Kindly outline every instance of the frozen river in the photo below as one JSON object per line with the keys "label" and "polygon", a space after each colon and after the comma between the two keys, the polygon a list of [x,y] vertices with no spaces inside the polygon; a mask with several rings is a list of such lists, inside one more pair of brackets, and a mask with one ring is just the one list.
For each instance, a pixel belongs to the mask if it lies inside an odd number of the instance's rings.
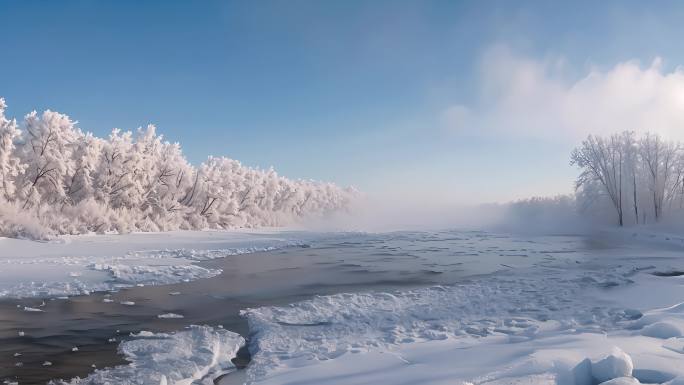
{"label": "frozen river", "polygon": [[[293,246],[276,250],[235,255],[198,262],[194,265],[221,273],[212,277],[171,284],[135,286],[68,297],[6,298],[0,302],[0,378],[24,384],[42,384],[52,379],[83,377],[97,369],[127,364],[117,352],[117,345],[139,331],[172,332],[193,324],[221,327],[244,336],[253,350],[262,352],[252,379],[267,371],[273,359],[256,338],[270,339],[269,331],[250,330],[247,319],[262,326],[271,323],[291,328],[309,325],[305,332],[295,331],[293,336],[321,345],[321,338],[338,340],[336,348],[354,352],[354,346],[366,349],[379,341],[386,343],[402,343],[422,339],[441,330],[445,336],[464,334],[480,337],[492,333],[486,322],[479,322],[481,318],[518,317],[520,325],[499,332],[513,334],[522,329],[527,319],[542,321],[569,318],[578,314],[594,319],[587,326],[608,328],[633,316],[621,303],[607,304],[599,312],[581,304],[585,295],[600,299],[600,292],[629,284],[635,269],[622,263],[653,253],[654,246],[645,247],[629,243],[602,242],[575,235],[522,237],[480,232],[438,231],[434,232],[401,232],[382,234],[332,234]],[[392,300],[398,314],[406,310],[405,318],[417,328],[426,328],[426,320],[414,312],[424,312],[436,326],[424,335],[413,331],[400,320],[390,321],[401,326],[388,337],[387,333],[358,338],[343,330],[333,330],[332,323],[312,323],[320,311],[335,312],[335,305],[347,309],[362,306],[358,297],[325,299],[325,304],[311,302],[295,312],[309,323],[287,314],[288,305],[337,293],[395,292],[412,293],[410,301],[400,295]],[[362,301],[370,309],[351,320],[363,319],[360,331],[368,335],[387,326],[372,312],[386,304],[372,294]],[[472,291],[463,301],[472,314],[455,314],[465,309],[454,303],[429,303],[437,298],[431,291],[436,285],[446,291],[443,298],[456,298],[464,290]],[[658,247],[658,259],[671,267],[680,264],[680,249],[674,246]],[[278,356],[277,360],[296,358],[298,349],[319,359],[327,353],[306,351],[306,343],[299,343],[284,357]],[[486,292],[497,297],[513,295],[522,302],[517,304],[492,298],[487,304]],[[244,348],[234,362],[241,368],[251,359]],[[224,376],[224,383],[243,381],[244,373]],[[183,318],[158,318],[164,314],[179,315]],[[252,313],[240,314],[243,309],[255,309]],[[417,303],[424,307],[411,309]]]}

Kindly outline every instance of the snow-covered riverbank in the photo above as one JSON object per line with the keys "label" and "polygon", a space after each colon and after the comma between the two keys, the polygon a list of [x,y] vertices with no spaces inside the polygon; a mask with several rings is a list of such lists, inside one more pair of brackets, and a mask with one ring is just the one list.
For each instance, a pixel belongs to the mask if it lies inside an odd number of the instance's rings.
{"label": "snow-covered riverbank", "polygon": [[196,262],[235,255],[307,245],[322,234],[289,231],[184,231],[157,233],[136,233],[124,235],[104,235],[64,236],[48,242],[40,242],[18,239],[0,238],[0,298],[45,297],[79,295],[137,285],[152,285],[169,284],[216,276],[220,271],[197,266]]}
{"label": "snow-covered riverbank", "polygon": [[[536,384],[589,385],[611,380],[610,384],[654,383],[684,384],[684,259],[681,255],[680,239],[669,234],[612,232],[603,234],[603,252],[571,254],[570,258],[549,260],[528,268],[515,268],[461,285],[431,288],[399,293],[345,294],[317,298],[287,307],[272,307],[248,310],[245,314],[256,337],[253,342],[254,358],[248,374],[252,384]],[[612,250],[615,239],[629,247]],[[619,371],[622,358],[630,364]]]}
{"label": "snow-covered riverbank", "polygon": [[[322,298],[288,308],[259,309],[248,315],[257,330],[257,353],[250,369],[251,383],[263,385],[290,384],[531,384],[591,385],[629,374],[644,383],[682,384],[684,377],[684,304],[658,309],[641,308],[645,314],[633,307],[620,308],[618,303],[630,302],[626,295],[659,296],[648,284],[641,286],[641,282],[652,278],[644,275],[628,289],[617,289],[609,295],[617,297],[615,302],[603,301],[582,305],[572,298],[580,293],[567,291],[563,284],[548,287],[558,302],[546,309],[536,308],[538,304],[531,301],[527,310],[521,308],[527,289],[496,292],[475,289],[462,297],[458,288],[438,288],[392,296],[385,294],[362,299],[356,296],[341,296]],[[603,374],[599,361],[612,354],[622,355],[621,351],[630,356],[633,370]],[[671,278],[660,288],[670,290],[668,296],[684,297],[684,278]],[[360,303],[364,303],[365,315],[348,316]],[[625,379],[614,384],[637,383],[635,379]],[[497,311],[483,311],[482,304],[486,308],[503,306]],[[425,295],[433,298],[425,307]],[[518,303],[509,303],[511,296],[518,299]],[[538,310],[542,317],[531,315]]]}

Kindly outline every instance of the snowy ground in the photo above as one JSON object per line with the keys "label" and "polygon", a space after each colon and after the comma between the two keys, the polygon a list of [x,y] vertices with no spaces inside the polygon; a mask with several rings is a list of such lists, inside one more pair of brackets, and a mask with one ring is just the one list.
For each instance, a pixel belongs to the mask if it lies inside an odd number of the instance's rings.
{"label": "snowy ground", "polygon": [[[249,346],[253,356],[243,380],[252,385],[301,384],[546,384],[573,385],[653,383],[684,384],[684,260],[681,237],[656,233],[609,232],[585,242],[595,245],[580,252],[576,240],[564,241],[561,236],[554,245],[532,239],[513,239],[481,233],[463,235],[452,231],[402,235],[402,240],[443,256],[457,244],[474,253],[454,252],[452,258],[476,261],[488,253],[516,261],[455,284],[392,292],[344,293],[320,297],[286,306],[245,309],[243,313],[250,325]],[[107,249],[108,256],[123,253],[125,257],[106,257],[100,246],[89,246],[87,237],[72,239],[70,244],[31,244],[30,257],[8,256],[3,247],[2,258],[8,266],[23,266],[22,261],[58,267],[49,290],[64,290],[56,282],[70,282],[91,273],[95,277],[84,288],[141,282],[159,284],[166,279],[195,279],[200,277],[169,273],[168,266],[194,266],[193,261],[235,253],[314,242],[323,235],[300,233],[184,233],[168,235],[126,236],[127,244]],[[221,384],[235,384],[239,378],[229,373],[235,370],[230,360],[245,342],[240,336],[220,328],[194,327],[169,334],[145,332],[119,346],[132,365],[96,371],[84,380],[72,382],[83,384],[211,384],[215,378]],[[136,278],[120,279],[113,270],[98,270],[100,262],[128,266]],[[15,285],[5,290],[6,295],[37,295]],[[199,238],[214,246],[190,251]],[[141,261],[147,262],[142,271],[132,268]],[[67,275],[71,270],[83,274],[78,278]],[[150,269],[159,277],[148,281]],[[64,255],[67,250],[76,254],[73,259]],[[345,243],[353,243],[353,236],[346,235]],[[366,236],[358,242],[359,246],[369,242]],[[161,243],[164,251],[152,250]]]}
{"label": "snowy ground", "polygon": [[[633,307],[608,309],[601,306],[583,309],[574,308],[573,293],[562,287],[551,296],[565,292],[571,295],[544,309],[552,311],[540,318],[519,307],[524,301],[521,297],[513,310],[489,311],[473,310],[472,306],[502,305],[525,290],[509,292],[510,286],[499,292],[436,288],[396,296],[380,295],[371,297],[344,296],[321,298],[289,308],[258,309],[249,315],[259,333],[255,359],[249,373],[253,384],[565,384],[589,385],[600,381],[592,380],[591,365],[586,365],[586,359],[596,362],[617,350],[630,354],[635,370],[630,373],[645,383],[662,383],[684,375],[684,305],[648,311],[642,316]],[[684,280],[675,277],[667,289],[676,290],[684,299]],[[365,317],[348,316],[359,303],[364,303]],[[352,319],[347,327],[335,327],[345,319]],[[468,313],[458,312],[461,305]],[[572,315],[577,310],[577,319]]]}
{"label": "snowy ground", "polygon": [[[593,259],[590,254],[575,260],[552,261],[529,268],[515,268],[461,285],[438,287],[395,293],[349,294],[321,297],[287,307],[268,307],[244,311],[255,336],[252,348],[255,354],[247,375],[251,384],[269,385],[284,384],[560,384],[591,385],[626,375],[610,384],[653,383],[684,384],[684,366],[684,259],[681,255],[681,238],[665,234],[612,232],[603,235],[604,240],[630,242],[638,246],[615,253],[601,253],[601,259]],[[620,363],[628,364],[620,373]],[[615,357],[599,362],[612,353]]]}
{"label": "snowy ground", "polygon": [[198,261],[241,254],[305,245],[321,234],[281,231],[235,231],[231,232],[215,231],[179,231],[160,233],[138,233],[123,235],[66,236],[50,242],[38,242],[27,240],[0,238],[0,298],[7,297],[15,298],[77,295],[138,285],[151,285],[168,284],[216,276],[220,271],[205,268],[195,265]]}

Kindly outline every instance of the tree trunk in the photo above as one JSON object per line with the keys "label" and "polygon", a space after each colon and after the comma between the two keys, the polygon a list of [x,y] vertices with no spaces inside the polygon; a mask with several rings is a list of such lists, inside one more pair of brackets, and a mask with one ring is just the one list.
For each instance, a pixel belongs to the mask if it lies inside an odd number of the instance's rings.
{"label": "tree trunk", "polygon": [[637,174],[633,174],[633,203],[635,216],[636,224],[639,224],[638,206],[637,197],[636,175]]}

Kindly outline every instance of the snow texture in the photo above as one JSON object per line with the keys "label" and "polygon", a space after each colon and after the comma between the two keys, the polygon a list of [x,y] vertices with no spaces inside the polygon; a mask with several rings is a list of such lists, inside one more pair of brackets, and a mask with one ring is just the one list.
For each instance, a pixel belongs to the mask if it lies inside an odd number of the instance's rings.
{"label": "snow texture", "polygon": [[315,383],[328,385],[379,384],[517,384],[595,385],[609,380],[611,384],[678,383],[684,374],[681,362],[684,352],[684,339],[677,333],[684,325],[684,303],[658,308],[659,304],[684,299],[683,280],[679,277],[661,278],[648,272],[679,268],[682,262],[667,251],[671,242],[668,237],[666,249],[648,246],[645,256],[637,249],[634,258],[617,254],[600,261],[589,269],[558,268],[550,265],[528,269],[520,267],[501,273],[487,275],[463,284],[385,293],[353,293],[322,296],[287,306],[270,306],[246,310],[242,313],[249,321],[253,359],[247,370],[247,384],[263,385]]}

